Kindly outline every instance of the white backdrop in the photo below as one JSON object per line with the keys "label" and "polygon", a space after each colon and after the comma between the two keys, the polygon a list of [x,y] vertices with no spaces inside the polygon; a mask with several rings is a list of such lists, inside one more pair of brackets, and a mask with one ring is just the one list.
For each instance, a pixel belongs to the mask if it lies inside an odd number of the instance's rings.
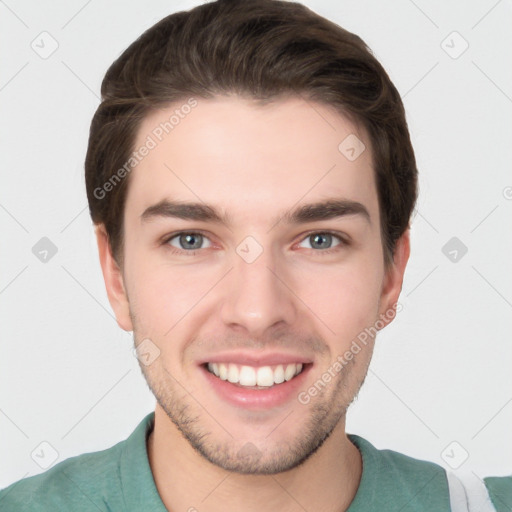
{"label": "white backdrop", "polygon": [[[403,96],[420,171],[420,197],[412,228],[412,252],[401,299],[404,309],[379,337],[369,375],[348,416],[347,431],[361,435],[380,448],[389,448],[460,471],[470,471],[479,476],[512,474],[512,345],[509,340],[512,321],[512,66],[512,4],[510,0],[454,1],[308,0],[304,4],[360,36],[370,45]],[[125,438],[154,404],[132,352],[132,337],[117,327],[105,293],[85,193],[83,166],[90,121],[98,104],[101,79],[111,62],[143,31],[168,14],[198,5],[189,1],[133,1],[63,0],[48,2],[9,0],[0,2],[0,102],[1,108],[0,269],[1,343],[0,354],[0,488],[76,454],[106,448]]]}

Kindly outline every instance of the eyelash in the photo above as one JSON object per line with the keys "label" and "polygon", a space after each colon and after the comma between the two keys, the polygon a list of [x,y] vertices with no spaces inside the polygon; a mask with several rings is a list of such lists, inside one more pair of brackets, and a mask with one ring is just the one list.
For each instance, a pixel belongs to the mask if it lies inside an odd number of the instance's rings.
{"label": "eyelash", "polygon": [[[340,243],[334,247],[329,249],[321,250],[309,249],[318,254],[325,255],[329,255],[339,250],[345,246],[349,245],[348,240],[339,233],[327,230],[321,231],[313,231],[306,233],[300,241],[301,242],[315,234],[323,234],[330,235],[338,239]],[[194,256],[203,249],[187,251],[178,249],[170,245],[168,245],[171,240],[183,234],[192,235],[200,235],[209,239],[207,235],[200,231],[179,231],[168,236],[162,241],[162,245],[167,247],[172,254]]]}

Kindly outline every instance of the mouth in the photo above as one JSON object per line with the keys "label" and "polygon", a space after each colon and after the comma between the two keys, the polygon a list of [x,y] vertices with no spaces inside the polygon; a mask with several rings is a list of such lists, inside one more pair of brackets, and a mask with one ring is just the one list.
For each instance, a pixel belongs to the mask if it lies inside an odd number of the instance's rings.
{"label": "mouth", "polygon": [[250,389],[268,389],[286,382],[290,381],[303,372],[307,364],[299,363],[293,363],[274,365],[268,365],[256,367],[225,362],[210,362],[203,365],[207,371],[222,380],[227,381],[239,387]]}
{"label": "mouth", "polygon": [[202,363],[199,367],[206,381],[207,389],[223,402],[236,407],[257,411],[268,410],[278,406],[293,405],[297,400],[297,396],[300,391],[306,388],[306,378],[313,365],[312,362],[301,361],[293,362],[289,360],[280,364],[269,364],[257,366],[254,362],[244,361],[244,363],[219,360]]}

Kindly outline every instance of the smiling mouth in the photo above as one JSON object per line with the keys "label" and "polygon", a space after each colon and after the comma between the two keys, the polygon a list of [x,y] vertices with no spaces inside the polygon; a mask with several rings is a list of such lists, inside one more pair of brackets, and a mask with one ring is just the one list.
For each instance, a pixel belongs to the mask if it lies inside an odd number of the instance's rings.
{"label": "smiling mouth", "polygon": [[249,389],[268,389],[293,379],[304,371],[309,364],[295,363],[255,367],[244,365],[240,365],[233,363],[205,363],[204,366],[210,373],[221,379],[229,382],[237,386]]}

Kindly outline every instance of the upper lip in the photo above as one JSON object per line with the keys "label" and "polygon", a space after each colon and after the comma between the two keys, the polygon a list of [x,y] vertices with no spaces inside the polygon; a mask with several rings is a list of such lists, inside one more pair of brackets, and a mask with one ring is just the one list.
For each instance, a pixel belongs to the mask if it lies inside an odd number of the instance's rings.
{"label": "upper lip", "polygon": [[301,355],[288,353],[279,353],[275,352],[263,354],[256,354],[248,352],[219,352],[203,360],[198,364],[215,363],[232,363],[236,364],[256,367],[277,365],[281,364],[285,365],[295,363],[307,364],[312,362],[312,359]]}

